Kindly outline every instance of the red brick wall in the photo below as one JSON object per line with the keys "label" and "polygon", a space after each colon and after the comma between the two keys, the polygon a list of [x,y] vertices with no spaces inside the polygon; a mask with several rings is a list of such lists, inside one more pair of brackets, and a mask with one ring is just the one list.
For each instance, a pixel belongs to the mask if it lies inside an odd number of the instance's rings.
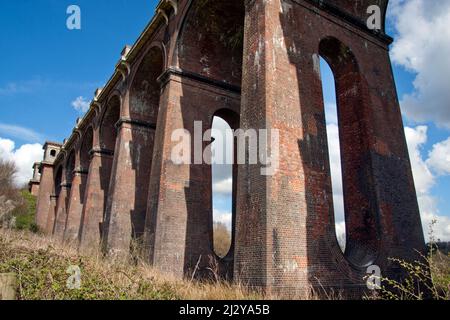
{"label": "red brick wall", "polygon": [[175,74],[167,74],[160,103],[160,113],[155,143],[155,151],[151,177],[149,208],[147,214],[147,243],[150,249],[151,260],[157,268],[174,274],[181,277],[189,274],[193,271],[198,263],[197,275],[205,273],[211,258],[215,258],[212,241],[212,219],[211,166],[206,164],[176,165],[171,161],[172,148],[177,144],[171,141],[172,131],[179,129],[186,129],[194,137],[194,121],[203,121],[203,132],[210,128],[214,114],[221,109],[227,109],[239,113],[240,95],[220,88]]}
{"label": "red brick wall", "polygon": [[93,150],[86,186],[85,197],[81,220],[80,233],[80,248],[83,250],[93,249],[94,250],[98,249],[101,238],[101,229],[100,227],[103,219],[112,166],[113,156],[107,152],[98,148]]}
{"label": "red brick wall", "polygon": [[196,73],[209,78],[240,86],[242,69],[242,39],[244,12],[243,1],[215,1],[209,0],[207,1],[193,1],[186,16],[177,40],[177,50],[175,53],[178,59],[178,65],[181,69]]}
{"label": "red brick wall", "polygon": [[[281,142],[280,171],[273,177],[261,177],[256,167],[249,166],[241,168],[239,177],[235,276],[246,282],[277,292],[307,294],[310,286],[318,288],[348,288],[360,286],[363,290],[367,247],[371,249],[370,262],[379,265],[386,274],[394,272],[386,258],[393,256],[409,259],[417,258],[415,250],[424,250],[424,241],[400,112],[386,43],[323,11],[318,11],[306,1],[249,2],[247,9],[241,126],[245,128],[266,127],[279,129]],[[336,38],[350,49],[358,65],[359,73],[352,71],[349,64],[344,63],[348,52],[340,52],[340,62],[335,64],[338,95],[342,108],[341,116],[344,162],[344,188],[349,199],[346,203],[347,214],[354,219],[349,219],[350,247],[355,243],[355,248],[346,258],[339,250],[335,236],[324,111],[319,68],[319,44],[327,37]]]}
{"label": "red brick wall", "polygon": [[[320,290],[345,289],[350,295],[365,289],[363,278],[368,264],[378,264],[385,275],[397,276],[398,272],[388,261],[389,256],[409,260],[417,258],[416,250],[424,250],[424,241],[400,110],[388,52],[389,37],[363,29],[368,5],[379,4],[383,12],[388,1],[247,0],[245,12],[241,1],[179,1],[177,16],[170,11],[168,25],[161,23],[147,40],[130,69],[131,73],[121,81],[99,108],[99,120],[94,120],[96,141],[86,183],[86,194],[82,214],[81,247],[89,247],[99,241],[101,222],[106,211],[105,242],[107,251],[128,253],[131,240],[142,235],[145,217],[144,250],[148,260],[158,268],[181,277],[188,275],[198,266],[197,275],[205,275],[211,259],[217,259],[212,248],[212,214],[211,169],[210,165],[175,165],[170,159],[173,146],[171,135],[174,130],[183,128],[193,133],[194,121],[202,121],[206,131],[218,110],[228,110],[240,115],[240,129],[278,129],[280,133],[280,169],[272,176],[262,176],[259,164],[239,166],[236,184],[236,232],[234,255],[218,262],[224,274],[229,273],[234,259],[234,280],[277,293],[309,295],[311,287]],[[343,163],[348,249],[343,255],[336,241],[326,128],[319,56],[326,59],[332,68],[336,79]],[[52,192],[52,182],[44,170],[38,206],[46,207],[38,213],[52,211],[48,195]],[[63,214],[66,196],[62,189],[55,212]],[[156,55],[160,47],[165,57]]]}
{"label": "red brick wall", "polygon": [[40,185],[40,189],[37,202],[36,213],[36,223],[41,230],[45,231],[47,226],[47,215],[49,211],[50,203],[50,197],[53,193],[54,178],[53,175],[53,166],[48,164],[42,163],[42,167]]}
{"label": "red brick wall", "polygon": [[39,194],[39,182],[35,182],[37,183],[31,183],[30,186],[30,192],[32,195],[37,197]]}
{"label": "red brick wall", "polygon": [[112,254],[118,254],[127,257],[131,247],[136,247],[141,244],[144,231],[147,207],[149,183],[153,152],[154,138],[159,107],[160,86],[157,80],[163,70],[163,54],[159,47],[151,47],[137,66],[136,71],[129,79],[129,88],[124,95],[121,107],[121,119],[118,124],[118,135],[109,191],[108,201],[105,213],[105,250]]}

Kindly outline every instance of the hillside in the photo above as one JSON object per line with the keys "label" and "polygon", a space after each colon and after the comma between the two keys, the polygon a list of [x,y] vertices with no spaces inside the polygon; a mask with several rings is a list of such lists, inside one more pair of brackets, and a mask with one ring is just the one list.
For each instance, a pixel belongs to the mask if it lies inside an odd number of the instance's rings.
{"label": "hillside", "polygon": [[[29,232],[15,231],[0,229],[0,273],[15,273],[17,277],[17,291],[19,300],[73,300],[168,300],[223,300],[262,299],[259,295],[250,293],[241,286],[219,283],[201,283],[193,281],[180,281],[160,274],[144,264],[131,265],[102,259],[98,256],[92,257],[82,257],[72,247],[60,245],[50,239]],[[67,282],[71,280],[71,274],[67,272],[70,266],[80,267],[81,273],[81,284],[80,289],[68,289]]]}

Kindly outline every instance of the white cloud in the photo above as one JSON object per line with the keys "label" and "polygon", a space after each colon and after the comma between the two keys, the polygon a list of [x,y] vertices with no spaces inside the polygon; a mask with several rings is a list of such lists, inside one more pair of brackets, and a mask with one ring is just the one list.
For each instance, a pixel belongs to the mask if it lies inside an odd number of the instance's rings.
{"label": "white cloud", "polygon": [[414,92],[402,97],[402,110],[408,119],[417,122],[434,121],[437,125],[450,128],[450,94],[448,76],[450,72],[450,32],[449,24],[450,18],[450,1],[410,0],[394,0],[390,2],[389,16],[396,30],[395,40],[391,53],[393,62],[416,74],[414,85]]}
{"label": "white cloud", "polygon": [[[212,135],[216,140],[212,145],[212,151],[213,155],[212,159],[213,163],[212,168],[213,177],[212,184],[212,190],[215,198],[213,202],[214,221],[222,222],[226,224],[230,231],[231,229],[231,222],[232,216],[231,212],[224,211],[220,204],[228,203],[232,200],[233,181],[232,176],[233,168],[232,164],[216,164],[215,161],[218,160],[223,163],[228,155],[233,155],[233,136],[226,135],[226,131],[231,129],[227,122],[218,117],[215,117],[212,126],[213,130]],[[219,150],[221,150],[219,159],[215,158]],[[222,201],[215,201],[220,199]]]}
{"label": "white cloud", "polygon": [[[327,124],[332,124],[337,125],[338,123],[337,107],[336,103],[325,102],[325,108],[326,120]],[[333,87],[328,90],[335,90],[333,85]]]}
{"label": "white cloud", "polygon": [[428,128],[425,126],[419,126],[415,128],[406,127],[405,131],[411,162],[413,172],[417,191],[419,197],[427,195],[432,187],[435,185],[435,178],[425,160],[423,159],[421,154],[422,148],[427,141],[427,132]]}
{"label": "white cloud", "polygon": [[17,82],[10,82],[5,85],[0,87],[0,96],[8,96],[18,94],[30,93],[40,89],[47,85],[48,85],[48,81],[40,79],[41,78],[37,78],[35,79]]}
{"label": "white cloud", "polygon": [[[428,241],[430,238],[430,232],[432,229],[432,235],[435,241],[450,241],[450,219],[448,216],[444,216],[431,213],[423,211],[421,216],[426,238]],[[436,224],[432,225],[434,221]]]}
{"label": "white cloud", "polygon": [[213,211],[214,218],[214,222],[217,222],[225,224],[228,230],[232,230],[232,213],[227,211],[223,211],[216,208],[214,208]]}
{"label": "white cloud", "polygon": [[76,110],[79,112],[84,113],[88,111],[90,106],[90,103],[92,103],[84,98],[85,97],[79,96],[74,101],[73,100],[71,104],[74,108]]}
{"label": "white cloud", "polygon": [[[345,217],[344,210],[342,177],[341,160],[340,146],[339,135],[339,129],[337,124],[328,124],[327,127],[328,144],[329,148],[330,163],[330,167],[332,179],[333,191],[334,208],[336,220],[338,223],[343,222]],[[344,227],[341,231],[345,231]]]}
{"label": "white cloud", "polygon": [[427,161],[427,165],[429,165],[437,174],[442,175],[450,175],[450,138],[445,141],[434,145],[432,150],[429,155],[429,159]]}
{"label": "white cloud", "polygon": [[443,142],[434,145],[433,150],[429,155],[428,160],[422,157],[421,151],[427,140],[427,127],[423,126],[419,126],[415,128],[406,128],[405,131],[408,144],[411,161],[417,192],[419,205],[421,213],[423,227],[426,238],[428,239],[430,225],[433,220],[438,221],[433,228],[434,237],[443,241],[450,241],[450,218],[441,214],[449,214],[449,212],[441,213],[437,207],[437,201],[431,192],[436,182],[436,177],[433,173],[434,165],[430,165],[435,163],[437,158],[447,155],[444,153],[439,155],[436,150],[440,150],[439,146],[443,145]]}
{"label": "white cloud", "polygon": [[0,157],[1,159],[14,162],[17,168],[17,173],[14,180],[15,184],[19,187],[23,186],[25,184],[32,178],[33,170],[32,168],[34,163],[42,160],[43,154],[42,145],[38,144],[26,144],[22,146],[18,149],[15,148],[15,143],[8,139],[4,139],[0,138]]}
{"label": "white cloud", "polygon": [[[427,126],[419,126],[415,128],[405,128],[405,132],[408,145],[421,215],[425,235],[428,241],[429,228],[433,220],[437,221],[433,228],[433,233],[436,239],[444,241],[450,241],[450,217],[446,216],[449,212],[439,212],[437,205],[437,199],[433,196],[431,192],[436,183],[436,175],[432,172],[438,172],[442,174],[450,175],[449,165],[450,147],[450,137],[448,140],[435,144],[426,160],[422,155],[422,149],[427,141]],[[338,128],[336,124],[328,124],[327,128],[332,179],[333,183],[333,193],[336,221],[336,231],[339,242],[341,246],[345,244],[345,230],[342,183],[342,173],[340,163],[340,157]]]}
{"label": "white cloud", "polygon": [[232,190],[232,177],[230,176],[223,180],[215,181],[214,180],[212,189],[214,193],[226,194],[231,196]]}
{"label": "white cloud", "polygon": [[342,251],[345,252],[346,245],[345,222],[343,221],[339,222],[338,221],[335,225],[336,229],[336,232],[338,243]]}
{"label": "white cloud", "polygon": [[1,123],[0,124],[0,134],[1,134],[5,136],[18,139],[29,142],[41,142],[46,139],[40,134],[30,129],[19,126]]}

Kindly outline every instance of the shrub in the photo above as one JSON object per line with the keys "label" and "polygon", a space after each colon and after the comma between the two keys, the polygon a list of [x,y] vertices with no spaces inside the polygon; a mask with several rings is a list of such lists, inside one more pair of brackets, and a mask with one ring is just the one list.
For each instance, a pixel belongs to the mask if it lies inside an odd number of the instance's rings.
{"label": "shrub", "polygon": [[16,168],[14,163],[0,159],[0,227],[9,227],[12,216],[12,212],[20,199],[20,197],[13,183],[14,176],[16,173]]}
{"label": "shrub", "polygon": [[13,180],[17,170],[14,163],[13,162],[0,159],[0,196],[4,196],[8,198],[10,198],[15,195],[16,195],[16,188],[14,187]]}
{"label": "shrub", "polygon": [[408,262],[400,259],[391,258],[390,261],[399,266],[406,276],[400,281],[387,278],[381,278],[381,290],[368,299],[401,300],[423,300],[427,299],[440,300],[450,300],[450,257],[443,254],[436,248],[433,232],[433,228],[437,221],[432,221],[430,228],[430,238],[429,251],[427,256],[422,256],[421,261]]}
{"label": "shrub", "polygon": [[228,254],[231,244],[231,234],[229,230],[227,228],[225,224],[219,222],[215,222],[214,225],[214,249],[217,255],[222,258],[226,256]]}
{"label": "shrub", "polygon": [[37,232],[37,227],[35,223],[36,203],[36,197],[30,194],[28,190],[20,190],[21,199],[20,204],[16,207],[12,213],[15,218],[16,216],[16,223],[15,228],[19,230],[28,230],[33,232]]}
{"label": "shrub", "polygon": [[[99,254],[80,255],[74,247],[62,244],[49,237],[24,231],[0,230],[0,273],[15,273],[17,280],[17,299],[22,300],[175,300],[181,299],[198,300],[208,300],[215,299],[224,300],[259,299],[263,297],[250,292],[244,287],[223,282],[212,283],[184,280],[173,278],[169,275],[164,275],[141,262],[130,264],[125,261],[117,261],[106,258]],[[70,272],[70,266],[77,266],[81,272],[81,282],[79,288],[72,289],[67,285],[70,276],[74,274]]]}

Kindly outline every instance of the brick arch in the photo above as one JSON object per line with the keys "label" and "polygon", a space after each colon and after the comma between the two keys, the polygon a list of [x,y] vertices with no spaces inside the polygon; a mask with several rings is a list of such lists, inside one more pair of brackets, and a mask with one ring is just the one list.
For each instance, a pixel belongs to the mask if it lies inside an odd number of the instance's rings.
{"label": "brick arch", "polygon": [[139,61],[136,65],[134,74],[132,76],[129,93],[129,110],[125,111],[131,119],[136,120],[144,121],[152,124],[156,124],[158,114],[160,91],[160,85],[157,79],[162,74],[166,62],[165,55],[165,51],[162,43],[154,42],[149,47],[144,53]]}
{"label": "brick arch", "polygon": [[176,0],[166,0],[165,2],[169,4],[171,7],[172,11],[176,14],[178,10],[178,5]]}
{"label": "brick arch", "polygon": [[[90,162],[90,152],[92,149],[93,134],[92,127],[90,127],[85,131],[77,130],[78,138],[68,160],[71,161],[72,154],[75,159],[73,164],[72,177],[70,183],[70,188],[69,197],[67,203],[67,215],[64,232],[64,240],[70,243],[78,241],[85,193],[87,176]],[[72,164],[69,161],[68,168]]]}
{"label": "brick arch", "polygon": [[[219,268],[220,276],[228,280],[233,280],[233,272],[235,249],[236,227],[237,182],[238,165],[237,162],[237,139],[234,137],[234,156],[232,168],[232,216],[231,245],[226,257],[221,258],[214,252],[213,231],[211,224],[210,230],[211,252],[213,252],[219,263]],[[211,118],[209,127],[212,129],[214,118],[218,117],[228,123],[232,130],[239,130],[240,118],[238,113],[228,108],[224,108],[216,111]],[[212,183],[212,178],[211,181],[211,196],[213,196]],[[213,220],[213,212],[211,212],[211,223]]]}
{"label": "brick arch", "polygon": [[376,5],[380,8],[382,16],[382,32],[386,31],[385,30],[386,13],[388,9],[389,0],[323,0],[319,2],[315,0],[308,0],[325,9],[336,13],[336,10],[338,10],[352,19],[361,24],[365,24],[368,17],[367,9],[369,6]]}
{"label": "brick arch", "polygon": [[49,217],[49,223],[53,222],[53,225],[50,225],[50,227],[53,231],[53,235],[59,239],[59,240],[63,240],[64,234],[67,215],[67,211],[69,195],[73,169],[71,171],[71,165],[75,166],[75,158],[74,153],[68,154],[64,151],[64,155],[57,158],[62,160],[56,172],[55,179],[55,189],[56,201],[54,215],[54,219],[50,220],[50,214]]}
{"label": "brick arch", "polygon": [[178,36],[176,53],[178,57],[179,68],[216,80],[239,86],[241,85],[242,67],[243,45],[244,17],[244,1],[238,0],[223,1],[207,0],[191,1],[188,10],[183,20],[182,27]]}
{"label": "brick arch", "polygon": [[61,187],[63,171],[63,167],[61,163],[53,173],[53,185],[52,192],[50,195],[50,199],[51,205],[50,203],[48,214],[47,212],[47,217],[45,230],[51,235],[54,231],[54,225],[56,218],[56,208],[57,200],[61,191]]}
{"label": "brick arch", "polygon": [[111,177],[108,199],[105,211],[105,223],[103,249],[107,252],[125,256],[141,242],[144,234],[151,169],[155,136],[155,131],[157,126],[161,88],[158,79],[164,69],[165,60],[163,46],[157,42],[153,42],[145,51],[136,65],[130,80],[130,86],[124,97],[121,116],[117,126],[118,130],[118,141],[114,157],[114,163],[125,163],[122,167],[113,166]]}
{"label": "brick arch", "polygon": [[120,118],[121,106],[121,98],[119,94],[113,94],[108,100],[103,107],[101,117],[99,123],[99,143],[101,148],[109,150],[114,151],[116,142],[117,132],[116,125]]}
{"label": "brick arch", "polygon": [[[67,151],[63,149],[61,149],[61,150],[58,154],[56,159],[54,163],[55,163],[55,168],[57,168],[54,172],[54,177],[56,177],[59,170],[62,170],[61,179],[59,184],[61,184],[64,180],[63,178],[65,174],[65,164],[67,157]],[[54,187],[55,193],[57,185],[55,183]]]}
{"label": "brick arch", "polygon": [[[169,60],[173,62],[173,66],[169,67],[161,78],[162,86],[161,102],[166,108],[161,108],[160,121],[157,128],[156,145],[151,175],[147,217],[146,246],[148,242],[149,261],[157,267],[181,276],[191,276],[195,269],[195,277],[211,277],[210,261],[215,259],[210,233],[212,224],[211,167],[199,159],[191,159],[192,163],[179,166],[171,165],[170,156],[173,145],[166,137],[178,129],[185,129],[193,137],[200,121],[202,134],[209,129],[216,111],[225,108],[240,112],[240,90],[242,74],[243,48],[242,36],[244,27],[244,2],[236,0],[228,1],[200,0],[198,1],[186,1],[185,6],[181,6],[177,18],[176,40],[171,45],[173,54]],[[166,233],[164,228],[172,228],[175,232]],[[204,148],[209,144],[205,142],[196,146]],[[171,221],[171,226],[163,226],[164,221]],[[160,179],[166,175],[170,179]],[[195,149],[192,143],[191,152]],[[224,270],[220,265],[222,275]]]}
{"label": "brick arch", "polygon": [[59,196],[61,190],[61,186],[63,174],[63,168],[62,164],[60,165],[59,165],[55,172],[54,179],[54,191],[56,196]]}
{"label": "brick arch", "polygon": [[[85,132],[84,138],[90,137],[85,145],[85,151],[88,151],[88,147],[92,142],[92,147],[89,151],[89,166],[84,193],[83,207],[80,220],[81,220],[79,231],[79,247],[81,251],[89,250],[92,248],[98,249],[103,236],[104,229],[105,209],[110,185],[113,162],[113,158],[116,147],[117,133],[117,125],[120,118],[122,100],[120,92],[115,90],[103,104],[95,103],[95,116],[92,124]],[[90,136],[90,130],[92,133],[92,139]]]}
{"label": "brick arch", "polygon": [[158,40],[154,40],[147,45],[142,51],[137,58],[133,64],[133,66],[130,75],[131,82],[133,82],[136,75],[142,67],[143,63],[148,59],[152,52],[159,51],[162,56],[163,64],[164,71],[168,65],[168,55],[167,57],[168,49],[164,42]]}
{"label": "brick arch", "polygon": [[72,182],[73,176],[73,171],[75,170],[76,164],[76,157],[75,153],[76,153],[75,149],[72,149],[72,150],[68,152],[68,155],[65,163],[65,167],[64,172],[65,170],[65,175],[66,183],[70,184]]}
{"label": "brick arch", "polygon": [[376,192],[373,184],[374,178],[368,169],[366,163],[370,162],[368,155],[370,151],[371,135],[364,121],[365,115],[370,111],[366,93],[364,77],[361,73],[356,57],[348,46],[336,38],[332,37],[325,37],[319,43],[319,53],[329,65],[335,77],[337,108],[341,153],[344,201],[346,228],[346,249],[344,254],[347,260],[355,266],[362,267],[372,264],[377,258],[380,245],[380,229],[377,202],[374,196]]}
{"label": "brick arch", "polygon": [[82,170],[88,170],[90,161],[90,152],[91,152],[93,148],[94,130],[93,125],[90,125],[84,132],[82,136],[80,148],[79,153],[80,151],[80,166]]}
{"label": "brick arch", "polygon": [[97,127],[98,123],[98,118],[101,113],[102,109],[102,104],[96,101],[92,103],[92,108],[94,111],[94,115],[92,119],[92,123],[95,129]]}

